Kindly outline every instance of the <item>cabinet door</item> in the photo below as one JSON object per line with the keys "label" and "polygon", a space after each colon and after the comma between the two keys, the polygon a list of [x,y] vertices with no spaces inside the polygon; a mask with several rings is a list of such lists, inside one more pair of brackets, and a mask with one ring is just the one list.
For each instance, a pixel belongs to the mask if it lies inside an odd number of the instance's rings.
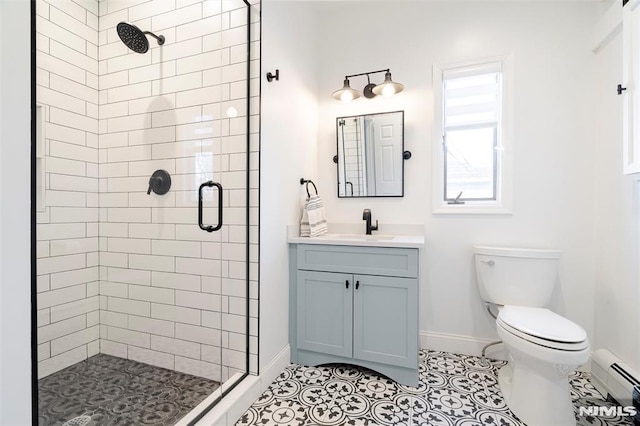
{"label": "cabinet door", "polygon": [[411,368],[416,368],[418,356],[418,296],[416,279],[377,276],[355,275],[353,320],[354,326],[354,337],[353,358]]}
{"label": "cabinet door", "polygon": [[339,356],[352,357],[352,314],[353,292],[353,276],[349,274],[306,271],[298,271],[297,280],[297,348]]}

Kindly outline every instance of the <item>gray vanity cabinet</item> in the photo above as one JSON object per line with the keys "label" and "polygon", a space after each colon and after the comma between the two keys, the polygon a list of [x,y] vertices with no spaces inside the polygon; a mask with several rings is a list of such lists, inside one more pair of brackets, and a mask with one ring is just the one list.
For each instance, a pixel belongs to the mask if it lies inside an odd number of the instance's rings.
{"label": "gray vanity cabinet", "polygon": [[382,373],[403,384],[415,386],[418,381],[418,249],[406,248],[319,245],[315,244],[291,244],[290,249],[290,337],[292,362],[307,365],[316,365],[328,363],[348,363],[360,365]]}

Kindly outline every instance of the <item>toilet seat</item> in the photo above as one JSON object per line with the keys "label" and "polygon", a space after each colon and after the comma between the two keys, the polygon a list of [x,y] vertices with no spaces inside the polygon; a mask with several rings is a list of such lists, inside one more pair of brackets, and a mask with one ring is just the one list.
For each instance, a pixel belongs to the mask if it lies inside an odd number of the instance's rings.
{"label": "toilet seat", "polygon": [[540,346],[563,351],[580,351],[589,347],[586,333],[582,327],[563,317],[545,308],[536,308],[520,306],[504,306],[500,311],[497,320],[497,325],[501,327],[506,331],[518,337]]}

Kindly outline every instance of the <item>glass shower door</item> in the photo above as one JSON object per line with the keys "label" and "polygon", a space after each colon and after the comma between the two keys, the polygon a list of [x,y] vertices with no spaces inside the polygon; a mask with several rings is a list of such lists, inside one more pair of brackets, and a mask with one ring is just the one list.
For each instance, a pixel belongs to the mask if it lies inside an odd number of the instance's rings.
{"label": "glass shower door", "polygon": [[[148,2],[107,0],[78,2],[36,0],[37,82],[41,176],[37,223],[37,332],[40,424],[60,424],[78,418],[100,424],[127,420],[139,424],[171,424],[196,418],[193,407],[205,408],[257,366],[257,173],[258,92],[257,87],[259,14],[245,1]],[[167,192],[152,190],[158,176],[172,180]],[[116,28],[121,22],[130,32],[125,44]]]}

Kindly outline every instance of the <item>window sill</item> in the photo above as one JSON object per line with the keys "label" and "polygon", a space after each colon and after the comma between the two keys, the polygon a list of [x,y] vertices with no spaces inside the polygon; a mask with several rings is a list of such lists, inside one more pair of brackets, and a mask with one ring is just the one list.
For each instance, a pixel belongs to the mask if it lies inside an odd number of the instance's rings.
{"label": "window sill", "polygon": [[491,205],[469,204],[462,204],[454,205],[445,204],[434,207],[432,214],[454,214],[497,215],[512,215],[512,208],[501,205]]}

